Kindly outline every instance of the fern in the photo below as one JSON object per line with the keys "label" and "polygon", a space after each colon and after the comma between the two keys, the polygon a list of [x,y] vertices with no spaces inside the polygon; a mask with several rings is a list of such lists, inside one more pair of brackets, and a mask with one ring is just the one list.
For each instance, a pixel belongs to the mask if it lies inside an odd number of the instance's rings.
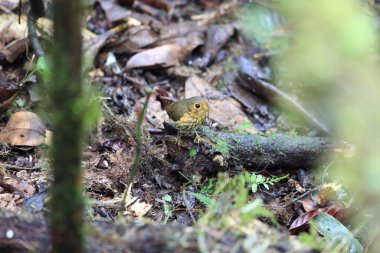
{"label": "fern", "polygon": [[210,206],[211,202],[212,202],[211,198],[208,197],[202,194],[198,193],[191,192],[190,194],[192,195],[206,206],[208,206],[206,207]]}
{"label": "fern", "polygon": [[270,187],[270,186],[288,177],[289,176],[288,174],[283,176],[277,177],[266,177],[260,174],[252,173],[251,175],[249,172],[245,172],[243,176],[244,179],[246,184],[251,186],[251,190],[255,193],[261,185],[265,187],[268,191]]}

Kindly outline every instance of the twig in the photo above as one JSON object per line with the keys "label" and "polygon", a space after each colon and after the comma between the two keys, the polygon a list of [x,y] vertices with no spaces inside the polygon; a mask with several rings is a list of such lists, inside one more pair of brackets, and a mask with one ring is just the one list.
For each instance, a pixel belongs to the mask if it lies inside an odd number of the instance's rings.
{"label": "twig", "polygon": [[313,188],[302,194],[298,197],[292,200],[292,203],[294,203],[308,195],[315,191],[319,190],[321,187],[322,186],[318,186],[314,188]]}
{"label": "twig", "polygon": [[95,207],[106,207],[110,208],[119,207],[119,203],[121,202],[121,199],[117,199],[117,200],[100,201],[96,201],[90,206]]}
{"label": "twig", "polygon": [[0,10],[7,14],[12,14],[12,11],[5,7],[6,6],[1,6],[0,4]]}
{"label": "twig", "polygon": [[186,191],[182,191],[183,199],[184,202],[187,210],[194,224],[196,223],[196,219],[194,217],[190,207],[189,207],[186,194]]}
{"label": "twig", "polygon": [[0,165],[6,167],[7,169],[16,170],[37,170],[42,169],[42,165],[36,165],[30,168],[18,166],[5,163],[0,163]]}
{"label": "twig", "polygon": [[34,52],[38,58],[42,56],[44,56],[44,52],[38,38],[37,32],[35,26],[35,21],[34,17],[30,16],[27,18],[28,32],[28,37],[30,41],[30,43],[34,51]]}
{"label": "twig", "polygon": [[31,6],[31,10],[29,14],[27,19],[28,33],[28,37],[30,41],[30,43],[34,51],[34,52],[38,58],[44,56],[44,52],[40,43],[38,39],[38,37],[35,25],[35,21],[40,17],[44,16],[45,11],[44,9],[44,5],[43,1],[39,0],[31,0],[30,2]]}
{"label": "twig", "polygon": [[256,74],[253,70],[252,63],[245,59],[241,59],[241,66],[239,70],[239,74],[236,81],[243,86],[262,98],[274,103],[284,102],[296,111],[301,115],[309,122],[315,126],[321,131],[333,137],[333,135],[327,125],[319,120],[314,115],[304,108],[304,106],[297,101],[288,94],[270,83],[262,80],[258,78]]}
{"label": "twig", "polygon": [[142,125],[144,117],[146,111],[150,96],[152,94],[152,90],[147,88],[146,91],[146,99],[143,108],[138,117],[136,128],[137,133],[136,136],[136,148],[134,161],[131,168],[130,173],[127,180],[126,188],[123,195],[123,199],[119,208],[119,215],[121,215],[125,205],[127,196],[128,196],[128,190],[133,181],[133,180],[136,175],[139,164],[140,163],[142,147]]}
{"label": "twig", "polygon": [[121,76],[123,77],[121,78],[123,78],[132,83],[136,85],[141,87],[147,85],[144,82],[137,79],[129,76],[125,74]]}

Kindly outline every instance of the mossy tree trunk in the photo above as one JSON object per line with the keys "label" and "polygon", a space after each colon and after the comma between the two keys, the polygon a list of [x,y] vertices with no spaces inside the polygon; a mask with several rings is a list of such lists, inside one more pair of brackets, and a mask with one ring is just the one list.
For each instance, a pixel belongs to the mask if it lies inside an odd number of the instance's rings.
{"label": "mossy tree trunk", "polygon": [[52,104],[53,116],[52,120],[54,132],[52,155],[54,163],[54,183],[52,188],[51,219],[53,252],[68,252],[77,253],[84,251],[84,241],[83,220],[84,208],[82,174],[80,165],[84,123],[80,100],[82,96],[81,69],[82,58],[81,25],[80,19],[81,15],[81,1],[73,0],[53,0],[54,40],[51,53],[52,71],[52,78],[48,89]]}

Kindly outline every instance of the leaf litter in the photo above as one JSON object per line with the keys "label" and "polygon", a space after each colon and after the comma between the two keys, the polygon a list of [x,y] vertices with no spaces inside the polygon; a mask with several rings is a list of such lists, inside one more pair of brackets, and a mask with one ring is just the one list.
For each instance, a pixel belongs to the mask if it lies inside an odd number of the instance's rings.
{"label": "leaf litter", "polygon": [[[175,1],[136,1],[132,6],[117,4],[122,1],[99,0],[87,7],[87,29],[83,29],[87,54],[94,66],[89,75],[92,80],[102,91],[102,119],[98,123],[96,130],[91,133],[83,154],[83,162],[86,194],[93,202],[91,212],[95,219],[112,221],[117,214],[118,207],[133,159],[136,134],[136,115],[141,109],[141,103],[145,96],[143,87],[159,88],[173,100],[195,96],[207,97],[211,105],[207,124],[217,129],[255,134],[262,132],[281,131],[281,127],[276,123],[281,114],[269,103],[253,93],[251,88],[238,83],[242,67],[255,65],[254,77],[262,81],[269,77],[264,59],[252,59],[251,52],[257,50],[256,46],[242,39],[242,33],[235,23],[234,10],[241,5],[240,0],[217,4],[213,1],[188,1],[183,5]],[[10,13],[2,15],[4,25],[0,27],[2,37],[0,47],[1,68],[8,67],[0,75],[0,83],[8,84],[0,91],[0,109],[12,116],[1,116],[1,122],[4,127],[0,134],[1,144],[22,148],[18,150],[1,149],[1,166],[0,205],[20,212],[22,208],[30,212],[45,210],[47,198],[44,189],[51,181],[49,160],[45,161],[42,154],[46,146],[41,144],[51,143],[51,132],[46,129],[44,121],[28,109],[41,105],[39,100],[30,100],[27,89],[19,85],[26,75],[15,60],[21,58],[21,62],[27,62],[31,53],[24,50],[25,26],[18,26],[13,7],[9,4]],[[163,123],[169,121],[160,99],[161,93],[151,97],[144,128],[142,159],[138,173],[130,192],[130,200],[123,214],[135,218],[148,217],[158,222],[178,222],[191,225],[193,221],[183,197],[182,189],[191,189],[191,210],[198,218],[206,208],[194,195],[201,194],[201,184],[207,184],[214,175],[204,175],[194,172],[194,178],[185,178],[177,164],[170,163],[167,158],[176,154],[168,153],[163,132],[154,130],[163,130]],[[301,182],[306,177],[314,177],[309,170],[302,176],[293,171],[285,171],[279,168],[274,173],[279,176],[289,174],[289,179],[278,183],[268,189],[262,189],[250,194],[250,201],[261,198],[267,208],[273,212],[281,225],[289,228],[292,233],[302,230],[321,213],[327,213],[338,219],[342,218],[344,207],[338,207],[333,200],[326,200],[332,194],[328,189],[336,188],[330,185],[322,190],[327,194],[315,198],[316,206],[303,212],[302,201],[292,201],[310,189],[311,184],[305,185]],[[41,19],[39,23],[43,36],[51,36],[50,21]],[[24,108],[15,108],[14,101],[17,97],[26,100]],[[190,163],[199,156],[199,149],[187,157],[185,162]],[[251,170],[256,168],[235,168],[229,173],[237,175],[243,170]],[[241,60],[240,56],[249,59],[249,63]],[[165,201],[166,196],[171,196],[171,202]],[[267,178],[274,175],[265,171]]]}

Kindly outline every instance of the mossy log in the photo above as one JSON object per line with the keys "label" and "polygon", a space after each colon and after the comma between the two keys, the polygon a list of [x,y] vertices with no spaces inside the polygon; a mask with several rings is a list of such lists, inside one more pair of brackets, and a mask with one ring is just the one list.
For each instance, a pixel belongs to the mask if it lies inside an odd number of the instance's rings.
{"label": "mossy log", "polygon": [[179,146],[176,137],[166,135],[166,143],[169,149],[168,160],[173,162],[185,169],[191,167],[202,173],[215,172],[220,170],[242,166],[254,169],[267,169],[286,168],[290,169],[305,168],[309,168],[321,161],[322,158],[331,155],[335,152],[349,149],[350,145],[341,141],[332,138],[324,137],[308,137],[291,135],[277,134],[264,135],[258,134],[234,133],[215,131],[207,127],[201,127],[197,130],[202,139],[199,144],[194,143],[194,137],[186,136],[182,136]]}
{"label": "mossy log", "polygon": [[[146,224],[129,223],[120,221],[113,224],[102,222],[87,223],[87,231],[89,232],[86,241],[86,252],[96,253],[105,252],[123,253],[128,252],[154,253],[167,252],[201,252],[201,248],[206,249],[210,252],[240,252],[247,252],[252,243],[265,241],[268,245],[269,252],[283,252],[284,247],[290,252],[308,252],[308,248],[300,245],[298,241],[255,219],[255,229],[249,238],[241,234],[240,236],[235,233],[224,233],[223,238],[219,238],[221,233],[210,228],[198,227],[188,227],[182,224],[177,223],[159,224],[152,223]],[[44,253],[51,252],[51,246],[50,227],[45,218],[40,214],[33,214],[25,213],[17,214],[6,209],[0,208],[0,252],[18,253],[35,252]]]}

